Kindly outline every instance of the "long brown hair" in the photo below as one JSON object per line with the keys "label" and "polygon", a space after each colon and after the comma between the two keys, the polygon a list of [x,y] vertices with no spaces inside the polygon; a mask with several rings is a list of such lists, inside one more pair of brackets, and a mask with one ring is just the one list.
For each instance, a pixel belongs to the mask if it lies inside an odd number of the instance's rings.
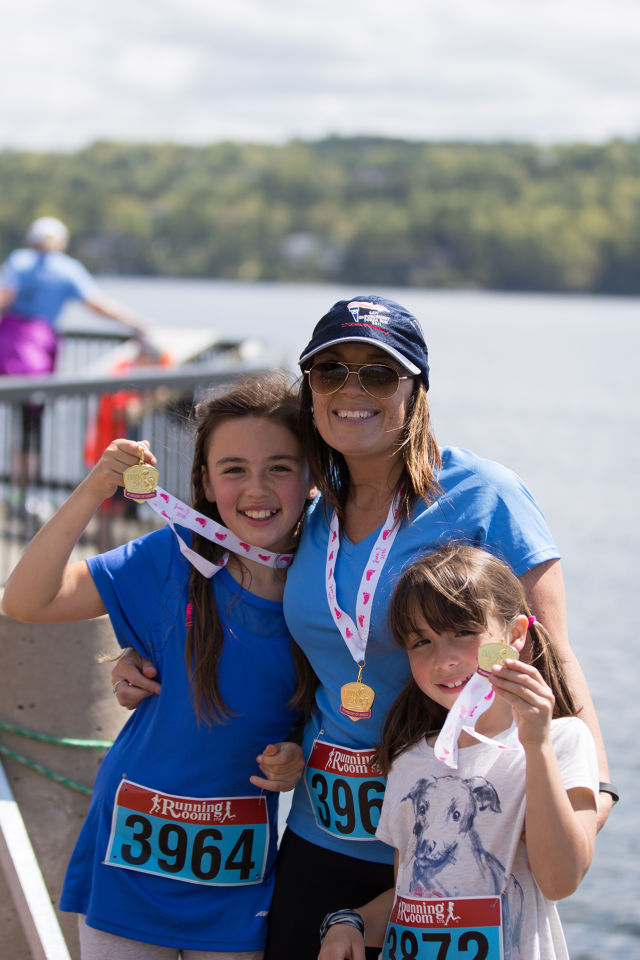
{"label": "long brown hair", "polygon": [[[396,489],[402,488],[400,507],[400,516],[409,516],[412,505],[420,498],[429,503],[441,491],[435,474],[441,465],[441,456],[430,423],[427,389],[421,379],[415,378],[406,420],[398,444],[403,460],[403,470]],[[300,387],[300,401],[301,439],[313,478],[323,496],[326,511],[334,511],[342,525],[344,512],[350,490],[350,473],[344,456],[325,442],[316,429],[313,414],[313,395],[307,378],[303,376]]]}
{"label": "long brown hair", "polygon": [[[211,391],[195,408],[196,433],[191,474],[192,506],[199,512],[221,523],[216,504],[206,499],[201,468],[206,465],[210,439],[219,425],[227,420],[255,417],[274,420],[287,428],[296,438],[300,438],[297,394],[290,380],[284,373],[272,372],[245,378],[237,383]],[[218,680],[218,667],[224,640],[223,624],[215,603],[210,580],[191,567],[185,657],[190,680],[194,708],[198,717],[208,723],[225,721],[231,714],[221,696]],[[222,548],[193,532],[192,546],[199,554],[215,563],[219,563],[223,552]],[[293,659],[299,664],[303,655],[297,649]]]}
{"label": "long brown hair", "polygon": [[[389,608],[389,619],[395,642],[406,650],[407,638],[416,633],[418,619],[425,619],[436,633],[463,627],[487,628],[489,616],[495,616],[506,628],[520,615],[532,617],[522,585],[507,565],[485,550],[458,543],[451,543],[417,560],[404,572],[393,593]],[[407,748],[442,728],[448,712],[424,694],[412,677],[392,704],[386,719],[376,760],[383,772],[387,774],[394,759]],[[555,696],[554,717],[575,716],[577,712],[559,657],[544,626],[536,620],[530,623],[523,653],[529,663],[535,665]]]}

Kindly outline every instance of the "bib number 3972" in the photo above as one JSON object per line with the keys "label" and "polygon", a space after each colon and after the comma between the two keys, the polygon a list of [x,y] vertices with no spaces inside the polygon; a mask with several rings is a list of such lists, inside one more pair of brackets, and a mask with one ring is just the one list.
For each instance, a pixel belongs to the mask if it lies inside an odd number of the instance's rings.
{"label": "bib number 3972", "polygon": [[305,771],[305,780],[317,826],[336,837],[353,840],[375,840],[375,832],[379,821],[385,787],[385,778],[372,766],[373,750],[357,750],[315,740]]}
{"label": "bib number 3972", "polygon": [[464,960],[503,960],[501,925],[501,900],[499,896],[489,897],[445,899],[437,900],[416,900],[398,896],[395,901],[385,938],[382,960]]}
{"label": "bib number 3972", "polygon": [[256,884],[262,881],[266,864],[269,839],[269,826],[266,799],[262,797],[203,798],[181,797],[153,790],[127,780],[122,780],[116,793],[109,843],[104,863],[108,865],[199,884],[226,885]]}

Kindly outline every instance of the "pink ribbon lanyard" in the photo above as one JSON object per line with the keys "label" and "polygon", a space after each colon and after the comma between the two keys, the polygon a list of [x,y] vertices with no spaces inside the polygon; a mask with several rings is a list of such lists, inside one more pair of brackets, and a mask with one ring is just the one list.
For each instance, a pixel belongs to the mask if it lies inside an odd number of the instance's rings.
{"label": "pink ribbon lanyard", "polygon": [[[164,519],[174,532],[181,553],[205,577],[210,578],[226,565],[229,559],[229,551],[267,566],[277,568],[287,568],[293,559],[293,554],[276,554],[241,541],[231,530],[193,509],[160,487],[156,487],[157,496],[145,502]],[[208,561],[187,545],[174,526],[176,522],[195,532],[226,550],[218,565]]]}
{"label": "pink ribbon lanyard", "polygon": [[371,611],[375,592],[383,569],[400,526],[396,523],[398,515],[400,494],[397,494],[390,507],[387,517],[375,543],[363,572],[358,592],[356,606],[356,626],[350,616],[339,606],[334,575],[335,565],[340,547],[339,525],[335,511],[331,519],[327,549],[326,570],[326,590],[329,607],[335,624],[342,636],[355,662],[359,665],[364,661],[370,627]]}
{"label": "pink ribbon lanyard", "polygon": [[489,680],[476,672],[466,685],[448,713],[444,724],[438,735],[434,747],[435,757],[451,768],[457,768],[458,752],[458,740],[462,730],[479,740],[500,749],[517,750],[522,749],[518,738],[517,729],[514,723],[504,738],[499,741],[485,736],[474,730],[478,719],[494,703],[495,693]]}

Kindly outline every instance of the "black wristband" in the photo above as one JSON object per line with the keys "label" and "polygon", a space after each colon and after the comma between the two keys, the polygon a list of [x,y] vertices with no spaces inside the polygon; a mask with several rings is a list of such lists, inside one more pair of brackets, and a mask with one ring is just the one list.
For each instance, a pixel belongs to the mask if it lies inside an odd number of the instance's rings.
{"label": "black wristband", "polygon": [[320,927],[320,942],[322,943],[327,932],[330,926],[340,923],[350,925],[358,929],[360,933],[364,936],[364,921],[361,915],[357,911],[350,909],[344,909],[326,914]]}
{"label": "black wristband", "polygon": [[619,794],[618,790],[612,783],[608,782],[599,782],[599,792],[608,794],[612,797],[613,805],[617,803],[619,799]]}

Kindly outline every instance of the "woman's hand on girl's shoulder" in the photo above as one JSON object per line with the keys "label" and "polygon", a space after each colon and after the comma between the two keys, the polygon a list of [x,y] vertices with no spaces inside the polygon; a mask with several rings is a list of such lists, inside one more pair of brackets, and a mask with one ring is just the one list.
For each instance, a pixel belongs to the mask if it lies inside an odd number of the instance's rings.
{"label": "woman's hand on girl's shoulder", "polygon": [[511,705],[515,722],[517,726],[519,739],[523,746],[538,746],[549,739],[555,699],[552,691],[537,669],[528,663],[517,660],[507,660],[503,666],[497,666],[492,669],[491,681],[497,694]]}
{"label": "woman's hand on girl's shoulder", "polygon": [[280,792],[292,790],[296,785],[302,774],[305,764],[303,752],[299,745],[290,741],[267,745],[256,760],[264,776],[251,776],[250,781],[253,785],[267,790]]}
{"label": "woman's hand on girl's shoulder", "polygon": [[145,659],[133,648],[126,648],[115,664],[111,673],[113,691],[120,705],[130,710],[135,709],[144,699],[161,691],[160,683],[153,679],[157,672],[151,661]]}

